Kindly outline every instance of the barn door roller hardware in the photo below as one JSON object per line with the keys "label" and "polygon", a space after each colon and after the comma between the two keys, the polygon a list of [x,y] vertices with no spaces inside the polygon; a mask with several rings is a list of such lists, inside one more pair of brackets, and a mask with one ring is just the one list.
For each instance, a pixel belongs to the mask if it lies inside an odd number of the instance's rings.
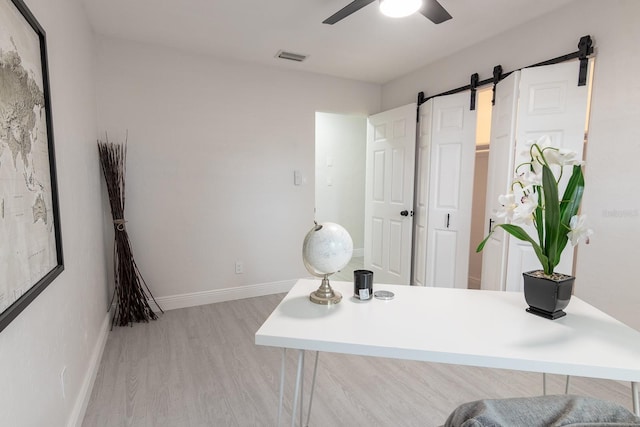
{"label": "barn door roller hardware", "polygon": [[578,86],[585,86],[586,82],[588,66],[588,56],[593,53],[593,43],[589,35],[582,37],[578,43],[579,53],[580,66],[579,71]]}
{"label": "barn door roller hardware", "polygon": [[497,85],[503,77],[503,69],[501,65],[496,65],[493,69],[493,81],[492,79],[493,85],[492,105],[495,105],[495,101],[496,87]]}
{"label": "barn door roller hardware", "polygon": [[476,109],[476,96],[477,88],[479,80],[479,76],[478,73],[471,74],[470,81],[471,98],[470,103],[470,110],[472,111]]}

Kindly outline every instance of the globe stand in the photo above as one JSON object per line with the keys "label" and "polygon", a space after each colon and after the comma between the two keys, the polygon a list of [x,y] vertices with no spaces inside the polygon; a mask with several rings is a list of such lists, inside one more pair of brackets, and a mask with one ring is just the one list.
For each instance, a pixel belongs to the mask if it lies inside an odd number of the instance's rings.
{"label": "globe stand", "polygon": [[336,304],[340,302],[343,296],[338,292],[333,290],[330,285],[328,278],[329,274],[324,274],[320,287],[315,291],[310,294],[310,300],[314,303],[324,305]]}

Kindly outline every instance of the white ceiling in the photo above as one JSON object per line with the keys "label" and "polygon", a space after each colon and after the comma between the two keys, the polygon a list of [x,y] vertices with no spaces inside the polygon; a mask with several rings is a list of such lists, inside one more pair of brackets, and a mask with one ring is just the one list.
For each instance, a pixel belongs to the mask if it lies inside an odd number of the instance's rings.
{"label": "white ceiling", "polygon": [[[332,26],[321,23],[352,0],[83,0],[95,31],[100,34],[124,39],[157,44],[222,58],[228,58],[290,69],[294,69],[377,83],[385,83],[487,38],[491,37],[567,4],[573,0],[439,0],[454,18],[437,26],[420,14],[398,19],[388,18],[379,13],[377,1]],[[279,49],[309,55],[305,62],[300,63],[274,58]]]}

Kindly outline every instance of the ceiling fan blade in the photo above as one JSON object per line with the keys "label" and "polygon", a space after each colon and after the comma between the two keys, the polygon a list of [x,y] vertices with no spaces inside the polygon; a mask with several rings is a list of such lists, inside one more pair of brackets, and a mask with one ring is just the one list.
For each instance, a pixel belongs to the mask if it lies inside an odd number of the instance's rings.
{"label": "ceiling fan blade", "polygon": [[420,14],[421,13],[435,24],[439,24],[452,18],[452,17],[437,0],[423,0],[423,5],[420,10]]}
{"label": "ceiling fan blade", "polygon": [[332,25],[371,3],[376,0],[354,0],[346,6],[325,20],[324,19],[323,24],[328,24]]}

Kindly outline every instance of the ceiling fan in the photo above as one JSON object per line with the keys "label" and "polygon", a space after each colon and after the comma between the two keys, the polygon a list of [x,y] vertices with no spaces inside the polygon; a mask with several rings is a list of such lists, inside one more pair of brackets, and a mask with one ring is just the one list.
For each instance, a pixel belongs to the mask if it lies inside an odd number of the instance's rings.
{"label": "ceiling fan", "polygon": [[[452,17],[440,3],[436,0],[415,0],[422,5],[418,5],[416,9],[406,14],[412,13],[418,9],[420,13],[436,24],[439,24],[452,18]],[[355,0],[325,20],[322,23],[332,25],[364,7],[377,0]],[[390,3],[395,0],[380,0],[382,10],[384,3]],[[406,15],[397,15],[400,16],[407,16]]]}

